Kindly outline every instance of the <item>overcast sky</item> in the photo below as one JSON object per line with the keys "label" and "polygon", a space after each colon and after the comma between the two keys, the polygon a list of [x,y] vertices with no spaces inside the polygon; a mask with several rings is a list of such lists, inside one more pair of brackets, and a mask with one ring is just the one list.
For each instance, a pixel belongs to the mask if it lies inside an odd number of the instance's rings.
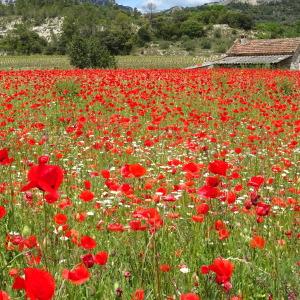
{"label": "overcast sky", "polygon": [[170,8],[176,6],[184,6],[182,7],[189,6],[195,6],[211,2],[216,2],[216,0],[148,0],[150,1],[144,0],[139,1],[137,0],[117,0],[116,2],[119,4],[125,5],[127,6],[136,7],[143,10],[147,3],[151,2],[155,4],[157,8],[157,10],[162,10]]}

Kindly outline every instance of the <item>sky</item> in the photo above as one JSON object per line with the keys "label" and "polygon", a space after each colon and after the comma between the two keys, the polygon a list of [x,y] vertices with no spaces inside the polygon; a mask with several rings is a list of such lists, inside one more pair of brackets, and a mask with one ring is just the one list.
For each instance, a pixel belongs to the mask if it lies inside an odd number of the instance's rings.
{"label": "sky", "polygon": [[139,0],[141,1],[135,0],[116,0],[117,3],[123,5],[128,6],[135,7],[143,11],[147,3],[151,2],[155,4],[157,8],[157,10],[161,10],[168,9],[175,6],[184,6],[182,7],[191,6],[195,6],[204,4],[205,3],[214,2],[217,0]]}

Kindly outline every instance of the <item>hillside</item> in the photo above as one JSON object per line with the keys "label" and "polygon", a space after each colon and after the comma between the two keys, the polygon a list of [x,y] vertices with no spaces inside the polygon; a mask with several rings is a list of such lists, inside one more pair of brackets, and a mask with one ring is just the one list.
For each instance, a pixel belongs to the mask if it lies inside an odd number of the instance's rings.
{"label": "hillside", "polygon": [[165,55],[216,53],[224,53],[236,38],[245,33],[248,37],[264,38],[271,38],[300,36],[300,24],[299,20],[300,2],[296,0],[283,0],[279,2],[265,3],[253,6],[246,3],[232,2],[226,5],[211,4],[188,8],[176,7],[162,12],[143,14],[131,8],[117,5],[116,1],[108,0],[17,0],[7,5],[0,4],[0,46],[3,53],[16,54],[44,53],[51,54],[66,54],[69,46],[73,39],[78,36],[84,39],[95,37],[114,55],[136,54]]}

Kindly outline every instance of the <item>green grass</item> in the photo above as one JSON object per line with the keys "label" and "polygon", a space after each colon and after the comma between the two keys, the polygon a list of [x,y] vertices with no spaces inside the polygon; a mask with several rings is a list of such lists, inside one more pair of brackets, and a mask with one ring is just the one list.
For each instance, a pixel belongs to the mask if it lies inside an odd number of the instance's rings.
{"label": "green grass", "polygon": [[[123,69],[165,69],[184,68],[192,65],[199,64],[208,58],[201,57],[187,56],[117,56],[117,64],[118,68]],[[0,56],[0,69],[4,70],[11,69],[24,69],[22,70],[31,69],[68,69],[72,68],[70,64],[67,56],[57,56],[35,55],[30,56]]]}

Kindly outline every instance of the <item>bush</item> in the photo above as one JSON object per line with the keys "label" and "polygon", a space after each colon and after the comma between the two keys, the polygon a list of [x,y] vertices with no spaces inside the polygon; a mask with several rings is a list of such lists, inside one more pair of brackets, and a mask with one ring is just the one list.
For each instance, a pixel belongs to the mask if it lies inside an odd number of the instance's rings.
{"label": "bush", "polygon": [[171,44],[167,41],[161,41],[159,44],[160,49],[165,50],[169,49],[170,45]]}
{"label": "bush", "polygon": [[212,48],[212,44],[210,40],[208,39],[203,39],[200,44],[202,46],[200,47],[207,50]]}
{"label": "bush", "polygon": [[195,38],[203,36],[205,32],[204,31],[203,26],[198,22],[194,20],[187,20],[181,24],[180,28],[182,35],[186,35],[190,37],[191,38]]}
{"label": "bush", "polygon": [[1,48],[9,54],[15,54],[28,55],[33,54],[42,53],[47,46],[47,41],[39,36],[36,32],[30,30],[24,25],[17,25],[7,36],[2,39],[1,44]]}
{"label": "bush", "polygon": [[186,40],[182,45],[182,46],[186,51],[191,52],[195,51],[197,44],[198,43],[194,40]]}
{"label": "bush", "polygon": [[81,37],[76,36],[73,40],[69,48],[69,52],[70,60],[71,65],[81,69],[86,68],[116,68],[116,63],[115,59],[107,49],[106,47],[101,44],[100,40],[94,37],[85,40]]}

